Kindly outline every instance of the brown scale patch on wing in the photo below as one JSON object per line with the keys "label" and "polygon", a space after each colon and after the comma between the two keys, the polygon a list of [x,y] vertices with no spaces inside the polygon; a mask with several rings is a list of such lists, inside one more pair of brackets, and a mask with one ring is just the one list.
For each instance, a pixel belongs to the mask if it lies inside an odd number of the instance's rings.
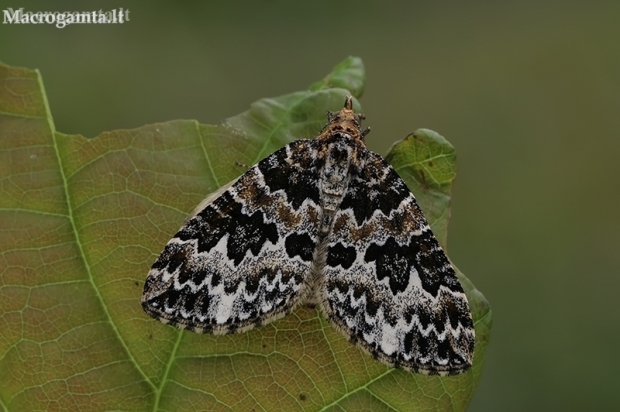
{"label": "brown scale patch on wing", "polygon": [[393,235],[397,235],[403,233],[407,233],[416,232],[427,226],[426,221],[420,209],[410,204],[409,207],[392,211],[391,216],[379,215],[377,218],[377,226],[390,233]]}
{"label": "brown scale patch on wing", "polygon": [[359,242],[367,239],[371,237],[373,233],[377,231],[377,224],[373,221],[366,224],[359,228],[355,227],[351,230],[350,234],[350,238],[355,242]]}
{"label": "brown scale patch on wing", "polygon": [[320,218],[318,210],[314,208],[310,208],[312,209],[308,209],[307,213],[308,219],[311,222],[319,222]]}
{"label": "brown scale patch on wing", "polygon": [[332,229],[332,236],[348,239],[354,243],[360,242],[372,236],[377,230],[377,224],[375,220],[367,222],[360,227],[357,227],[354,220],[347,215],[341,214],[336,220]]}
{"label": "brown scale patch on wing", "polygon": [[346,215],[340,215],[335,221],[331,232],[335,235],[341,236],[342,238],[342,232],[348,228],[350,220]]}
{"label": "brown scale patch on wing", "polygon": [[240,193],[249,208],[262,210],[266,212],[271,211],[275,214],[274,218],[286,228],[291,229],[301,224],[303,217],[300,213],[296,213],[292,210],[282,194],[269,194],[265,191],[255,185],[244,185],[241,186]]}
{"label": "brown scale patch on wing", "polygon": [[253,177],[249,177],[247,178],[243,178],[239,180],[236,185],[236,189],[240,197],[253,208],[263,209],[270,208],[277,200],[277,196],[272,195],[265,191],[264,187],[260,187],[253,181]]}
{"label": "brown scale patch on wing", "polygon": [[289,205],[282,200],[284,199],[278,199],[277,204],[275,209],[277,218],[279,223],[283,224],[287,229],[291,229],[298,226],[302,221],[302,216],[292,211]]}
{"label": "brown scale patch on wing", "polygon": [[301,211],[297,213],[292,209],[282,193],[271,194],[255,184],[249,179],[243,179],[239,181],[237,188],[239,195],[250,209],[257,209],[266,212],[272,211],[273,215],[270,217],[276,220],[289,230],[299,227],[304,222],[304,214],[310,214],[310,221],[314,222],[318,222],[318,214],[314,209],[310,208],[306,211]]}

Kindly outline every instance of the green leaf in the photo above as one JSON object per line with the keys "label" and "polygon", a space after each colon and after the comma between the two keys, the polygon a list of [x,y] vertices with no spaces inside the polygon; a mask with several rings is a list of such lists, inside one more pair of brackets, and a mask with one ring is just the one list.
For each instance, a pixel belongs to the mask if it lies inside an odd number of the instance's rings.
{"label": "green leaf", "polygon": [[[5,411],[46,410],[126,410],[130,411],[177,410],[300,410],[307,411],[447,409],[464,411],[479,380],[491,323],[491,311],[484,297],[460,274],[471,304],[478,336],[473,370],[455,377],[429,377],[386,367],[364,354],[329,325],[318,311],[304,306],[279,321],[244,334],[217,337],[176,330],[151,319],[141,311],[140,301],[144,280],[151,264],[194,207],[209,193],[245,171],[237,163],[252,164],[294,139],[314,137],[326,121],[325,111],[340,109],[347,94],[360,95],[364,84],[363,66],[360,59],[349,58],[310,90],[255,102],[248,111],[217,125],[202,125],[194,121],[175,121],[104,133],[94,139],[61,134],[55,130],[39,72],[0,64],[0,331],[0,404]],[[454,153],[447,142],[431,131],[418,131],[392,150],[389,159],[413,189],[441,240],[445,245],[450,185],[454,172]]]}
{"label": "green leaf", "polygon": [[311,85],[309,89],[313,91],[334,88],[340,88],[348,90],[350,95],[359,99],[363,94],[365,83],[365,69],[362,60],[357,57],[350,56],[335,67],[332,72],[323,79]]}
{"label": "green leaf", "polygon": [[399,174],[406,182],[410,190],[417,195],[417,200],[432,228],[433,232],[444,248],[446,248],[447,240],[447,227],[450,214],[450,192],[452,184],[456,176],[456,153],[452,145],[442,136],[432,130],[424,129],[419,129],[392,147],[386,158]]}

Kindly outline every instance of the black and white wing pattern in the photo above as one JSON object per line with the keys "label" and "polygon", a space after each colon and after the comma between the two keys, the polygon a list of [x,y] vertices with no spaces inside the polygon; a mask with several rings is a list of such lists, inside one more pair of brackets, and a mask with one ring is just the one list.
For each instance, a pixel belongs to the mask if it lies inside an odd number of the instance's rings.
{"label": "black and white wing pattern", "polygon": [[319,294],[322,308],[332,323],[355,343],[384,363],[420,373],[446,375],[461,373],[471,367],[474,347],[474,328],[467,299],[453,269],[426,221],[413,195],[395,171],[382,157],[363,148],[357,148],[357,160],[352,161],[348,186],[333,220],[333,225],[327,240],[323,287]]}
{"label": "black and white wing pattern", "polygon": [[196,214],[187,221],[169,242],[151,269],[146,280],[142,301],[143,308],[151,316],[165,323],[203,333],[220,334],[247,331],[258,325],[266,324],[287,314],[310,293],[307,280],[318,239],[318,226],[320,215],[319,165],[316,156],[317,140],[298,140],[277,151],[254,166],[213,199],[209,199]]}
{"label": "black and white wing pattern", "polygon": [[142,299],[143,308],[151,316],[163,322],[202,333],[220,334],[246,331],[284,316],[301,302],[317,303],[333,325],[352,341],[384,363],[420,373],[446,375],[464,373],[472,364],[475,332],[467,299],[452,267],[429,227],[413,195],[391,166],[380,156],[367,150],[363,140],[367,132],[360,129],[361,116],[354,114],[350,96],[341,111],[328,114],[328,123],[315,140],[301,140],[291,143],[260,162],[241,177],[206,200],[166,246],[148,274]]}

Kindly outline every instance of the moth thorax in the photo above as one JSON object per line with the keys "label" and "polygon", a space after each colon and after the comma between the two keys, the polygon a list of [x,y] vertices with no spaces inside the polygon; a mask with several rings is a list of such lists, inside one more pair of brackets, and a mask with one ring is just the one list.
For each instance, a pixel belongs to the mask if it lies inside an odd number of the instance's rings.
{"label": "moth thorax", "polygon": [[322,209],[323,214],[320,231],[322,236],[328,233],[332,225],[334,213],[338,208],[347,189],[349,178],[349,169],[355,146],[351,145],[349,136],[343,136],[343,139],[334,141],[326,146],[325,153],[325,162],[321,172]]}
{"label": "moth thorax", "polygon": [[[331,203],[330,198],[337,202],[336,207],[338,206],[340,200],[347,188],[350,165],[353,153],[354,147],[348,143],[347,139],[335,141],[327,145],[325,153],[325,161],[324,166],[321,172],[321,187],[324,197],[324,202]],[[325,203],[323,207],[328,207]]]}

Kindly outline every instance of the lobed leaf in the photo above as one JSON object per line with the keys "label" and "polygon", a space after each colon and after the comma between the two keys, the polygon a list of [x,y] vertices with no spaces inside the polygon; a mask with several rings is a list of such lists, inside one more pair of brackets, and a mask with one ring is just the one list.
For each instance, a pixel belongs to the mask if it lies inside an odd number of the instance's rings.
{"label": "lobed leaf", "polygon": [[[480,375],[491,324],[489,304],[467,279],[460,274],[472,306],[477,334],[475,362],[471,371],[455,377],[428,377],[386,367],[361,352],[328,324],[317,310],[303,307],[279,321],[244,334],[217,337],[180,331],[155,321],[142,312],[140,298],[146,274],[159,253],[193,208],[208,194],[245,171],[238,163],[252,164],[294,139],[314,137],[326,121],[325,111],[340,109],[347,93],[359,97],[363,91],[364,75],[361,59],[349,58],[309,90],[253,103],[249,110],[218,125],[203,125],[193,121],[174,121],[103,133],[93,140],[56,132],[39,72],[0,64],[0,331],[0,404],[5,411],[43,410],[212,411],[256,410],[319,411],[366,410],[464,410],[472,396]],[[419,131],[392,149],[389,159],[416,194],[443,245],[446,241],[450,185],[454,175],[454,152],[444,138],[430,131]]]}

